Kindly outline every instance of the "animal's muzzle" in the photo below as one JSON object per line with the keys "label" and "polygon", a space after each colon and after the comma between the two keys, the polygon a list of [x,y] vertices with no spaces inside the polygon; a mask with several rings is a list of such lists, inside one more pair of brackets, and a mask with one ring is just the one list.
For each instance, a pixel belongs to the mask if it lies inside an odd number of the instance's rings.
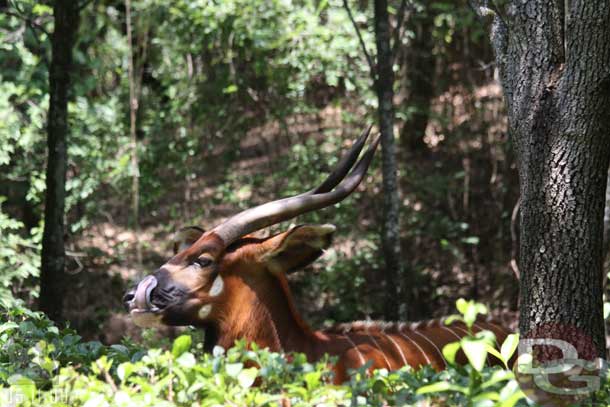
{"label": "animal's muzzle", "polygon": [[154,276],[150,275],[141,280],[135,288],[129,291],[124,295],[123,300],[124,305],[127,311],[132,312],[130,311],[136,310],[152,312],[159,311],[159,308],[151,302],[151,292],[157,287],[158,283],[157,279]]}

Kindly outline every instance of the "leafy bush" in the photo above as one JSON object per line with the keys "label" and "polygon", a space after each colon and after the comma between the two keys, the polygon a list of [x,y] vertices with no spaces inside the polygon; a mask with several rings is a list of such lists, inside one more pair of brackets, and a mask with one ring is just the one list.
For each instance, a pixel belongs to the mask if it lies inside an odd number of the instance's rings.
{"label": "leafy bush", "polygon": [[[121,345],[105,346],[98,342],[85,342],[71,329],[59,329],[43,315],[18,306],[9,308],[3,303],[0,321],[0,405],[23,406],[156,406],[275,406],[286,400],[293,406],[360,406],[409,405],[432,403],[436,405],[502,406],[527,405],[511,371],[500,366],[485,367],[480,364],[481,354],[491,353],[507,360],[516,343],[514,336],[499,351],[490,346],[489,332],[468,336],[456,345],[448,345],[443,352],[451,363],[458,347],[464,350],[472,364],[463,367],[453,364],[444,372],[435,372],[428,366],[414,372],[409,366],[392,372],[382,369],[369,374],[364,367],[354,372],[349,382],[339,386],[332,384],[328,358],[310,364],[302,354],[283,355],[240,342],[227,351],[217,346],[211,354],[203,353],[203,343],[193,334],[179,336],[170,347],[146,350],[130,342]],[[461,301],[458,305],[462,320],[471,326],[477,313],[484,310],[480,305]]]}
{"label": "leafy bush", "polygon": [[[24,227],[23,223],[12,218],[1,210],[4,197],[0,196],[0,301],[8,302],[12,302],[15,294],[18,294],[22,286],[33,277],[38,277],[40,258],[40,252],[39,245],[41,237],[41,229],[37,228],[33,230],[30,236],[23,236],[23,231]],[[37,296],[37,292],[28,290],[29,297]]]}

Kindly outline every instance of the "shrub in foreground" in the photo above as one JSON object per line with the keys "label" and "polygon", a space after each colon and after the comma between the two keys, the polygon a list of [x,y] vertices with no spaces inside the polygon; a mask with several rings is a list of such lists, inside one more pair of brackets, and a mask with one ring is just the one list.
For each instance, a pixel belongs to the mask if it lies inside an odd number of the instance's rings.
{"label": "shrub in foreground", "polygon": [[[483,364],[488,352],[507,361],[517,341],[514,336],[498,350],[492,348],[493,337],[486,333],[472,335],[443,350],[448,361],[452,362],[458,349],[462,349],[471,363],[465,366],[451,364],[446,371],[437,372],[428,367],[415,371],[407,367],[391,372],[382,369],[368,375],[363,368],[353,373],[350,381],[340,386],[331,384],[331,374],[328,368],[329,358],[310,364],[302,354],[283,355],[240,343],[226,351],[217,346],[212,354],[203,353],[201,341],[191,334],[180,336],[167,348],[145,349],[128,341],[121,345],[105,346],[98,342],[84,342],[70,329],[59,329],[43,315],[19,307],[3,308],[0,318],[0,406],[99,407],[110,406],[275,406],[280,405],[303,406],[377,406],[422,405],[495,406],[508,407],[527,404],[510,370],[503,366],[488,367]],[[463,321],[471,325],[477,313],[485,310],[475,303],[459,302],[458,307]]]}

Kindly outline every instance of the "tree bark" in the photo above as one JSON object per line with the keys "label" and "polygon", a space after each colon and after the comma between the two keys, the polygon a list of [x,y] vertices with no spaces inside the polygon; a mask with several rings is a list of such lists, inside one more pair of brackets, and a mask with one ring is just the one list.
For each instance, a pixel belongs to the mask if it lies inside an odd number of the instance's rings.
{"label": "tree bark", "polygon": [[397,181],[397,172],[394,131],[394,118],[395,114],[393,101],[394,95],[393,87],[394,83],[394,74],[392,64],[393,57],[390,42],[391,36],[387,0],[376,0],[374,6],[374,19],[377,54],[377,66],[376,89],[378,100],[378,112],[381,135],[382,153],[383,193],[383,211],[382,250],[385,263],[386,281],[386,292],[385,317],[396,320],[400,317],[405,317],[406,301],[402,296],[399,278],[402,276],[401,269],[401,257],[399,215],[399,199]]}
{"label": "tree bark", "polygon": [[[602,313],[603,220],[607,172],[610,153],[610,84],[610,3],[603,0],[572,0],[568,2],[534,2],[508,1],[504,10],[496,10],[492,28],[492,38],[507,103],[510,133],[514,143],[518,165],[521,192],[520,245],[521,298],[520,329],[523,336],[560,338],[575,345],[582,360],[605,355],[604,323]],[[491,11],[480,8],[481,13],[489,15]]]}
{"label": "tree bark", "polygon": [[49,70],[49,88],[50,96],[47,129],[48,160],[46,172],[46,187],[44,216],[45,224],[43,231],[39,306],[52,320],[62,321],[62,300],[68,291],[64,271],[65,263],[64,230],[65,191],[67,160],[68,108],[68,95],[70,87],[70,75],[72,67],[72,50],[75,43],[79,17],[78,2],[71,0],[56,0],[54,4],[54,15],[55,27],[52,36],[52,59]]}

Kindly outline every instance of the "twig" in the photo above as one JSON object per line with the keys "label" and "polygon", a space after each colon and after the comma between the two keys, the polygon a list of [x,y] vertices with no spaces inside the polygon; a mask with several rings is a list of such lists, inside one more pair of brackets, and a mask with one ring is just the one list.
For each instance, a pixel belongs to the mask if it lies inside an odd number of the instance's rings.
{"label": "twig", "polygon": [[98,367],[104,376],[106,382],[109,384],[115,394],[118,390],[118,389],[114,381],[107,370],[102,365],[98,360],[97,365]]}
{"label": "twig", "polygon": [[376,65],[368,51],[367,48],[357,24],[354,18],[348,3],[348,0],[343,0],[343,5],[347,12],[349,18],[355,30],[359,40],[361,47],[369,65],[371,77],[376,84],[377,76],[376,69]]}
{"label": "twig", "polygon": [[490,18],[488,17],[498,18],[506,26],[506,21],[499,8],[495,3],[494,0],[469,0],[468,3],[475,13],[479,18]]}
{"label": "twig", "polygon": [[87,257],[87,254],[82,252],[76,252],[68,250],[65,251],[66,256],[72,257],[74,258],[83,257]]}
{"label": "twig", "polygon": [[506,18],[498,5],[497,5],[495,0],[490,0],[490,4],[488,4],[489,9],[490,9],[494,12],[496,17],[506,26],[507,24]]}
{"label": "twig", "polygon": [[521,199],[519,198],[516,203],[513,209],[511,216],[511,224],[510,228],[512,245],[511,248],[511,256],[510,265],[518,281],[520,278],[520,271],[518,266],[517,257],[517,251],[518,239],[516,227],[517,221],[517,217],[519,213]]}

